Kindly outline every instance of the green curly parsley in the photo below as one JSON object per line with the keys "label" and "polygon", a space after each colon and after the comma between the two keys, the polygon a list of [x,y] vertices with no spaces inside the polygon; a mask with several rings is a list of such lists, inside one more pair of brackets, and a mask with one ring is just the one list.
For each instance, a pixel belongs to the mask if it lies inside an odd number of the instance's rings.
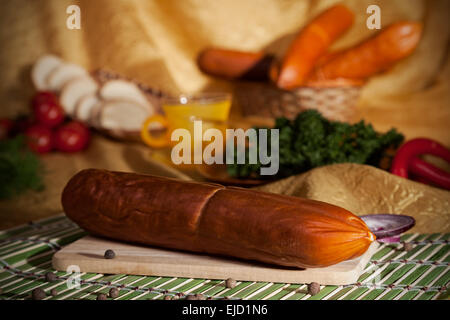
{"label": "green curly parsley", "polygon": [[14,138],[6,140],[0,142],[0,199],[9,199],[23,192],[28,189],[39,191],[43,189],[44,187],[41,174],[42,169],[42,165],[39,158],[28,149],[23,136],[18,136]]}
{"label": "green curly parsley", "polygon": [[[309,110],[299,114],[295,120],[291,121],[285,118],[277,118],[274,129],[279,129],[279,155],[280,167],[277,176],[288,176],[304,172],[316,167],[338,163],[354,163],[378,166],[387,149],[397,148],[403,141],[404,137],[394,129],[382,134],[375,131],[371,125],[363,121],[353,124],[327,120],[318,112],[314,110]],[[248,164],[248,152],[246,152],[246,164],[227,164],[227,171],[230,176],[239,178],[258,177],[262,164]]]}

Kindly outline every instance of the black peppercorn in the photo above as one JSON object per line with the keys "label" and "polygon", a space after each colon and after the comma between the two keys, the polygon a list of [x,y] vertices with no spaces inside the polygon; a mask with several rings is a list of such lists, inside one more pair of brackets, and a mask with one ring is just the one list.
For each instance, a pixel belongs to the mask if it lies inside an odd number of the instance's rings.
{"label": "black peppercorn", "polygon": [[107,300],[107,298],[106,294],[102,293],[101,293],[97,295],[97,300]]}
{"label": "black peppercorn", "polygon": [[403,249],[405,251],[411,251],[413,248],[413,244],[410,242],[406,242],[405,244],[404,242]]}
{"label": "black peppercorn", "polygon": [[46,294],[44,290],[40,288],[37,288],[32,291],[32,299],[35,300],[41,300],[45,298],[46,296]]}
{"label": "black peppercorn", "polygon": [[111,288],[109,291],[109,296],[112,298],[117,298],[119,295],[119,289],[117,288]]}
{"label": "black peppercorn", "polygon": [[198,299],[196,300],[206,300],[206,298],[203,294],[199,293],[194,296]]}
{"label": "black peppercorn", "polygon": [[52,272],[48,272],[45,274],[45,278],[47,282],[53,282],[57,280],[57,276],[53,273]]}
{"label": "black peppercorn", "polygon": [[231,278],[228,278],[225,283],[226,287],[229,288],[234,288],[236,285],[236,280]]}
{"label": "black peppercorn", "polygon": [[104,256],[105,259],[113,259],[115,256],[115,254],[113,250],[109,249],[105,251]]}
{"label": "black peppercorn", "polygon": [[310,294],[312,296],[318,294],[320,291],[320,284],[317,283],[317,282],[313,282],[309,284],[308,285],[308,294]]}

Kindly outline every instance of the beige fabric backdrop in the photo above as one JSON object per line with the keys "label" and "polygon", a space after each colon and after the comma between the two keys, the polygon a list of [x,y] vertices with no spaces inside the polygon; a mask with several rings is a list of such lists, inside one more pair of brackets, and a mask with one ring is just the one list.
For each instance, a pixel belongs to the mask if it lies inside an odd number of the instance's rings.
{"label": "beige fabric backdrop", "polygon": [[[6,0],[0,2],[0,116],[12,116],[28,110],[29,99],[34,94],[29,78],[30,65],[43,53],[53,53],[90,69],[107,68],[170,92],[196,92],[208,88],[230,90],[232,84],[205,76],[196,68],[195,57],[206,44],[244,50],[266,50],[281,55],[294,35],[307,20],[338,0],[230,0],[224,1],[190,0]],[[424,36],[416,52],[387,73],[372,78],[365,87],[358,106],[361,118],[371,122],[381,131],[395,126],[409,137],[424,136],[436,139],[450,147],[450,136],[448,126],[450,122],[450,57],[448,53],[450,0],[349,0],[344,2],[357,14],[354,27],[332,47],[336,50],[353,44],[377,32],[366,28],[366,9],[369,4],[378,4],[381,8],[382,26],[403,19],[424,21]],[[283,183],[270,187],[271,191],[307,196],[339,204],[358,213],[393,212],[411,214],[420,220],[418,231],[450,231],[450,193],[397,178],[373,168],[343,165],[321,168],[296,179],[297,192],[281,188]],[[0,228],[56,213],[60,210],[59,197],[63,185],[74,172],[85,167],[100,167],[108,169],[179,175],[148,161],[146,157],[148,150],[142,146],[117,143],[97,136],[87,152],[75,155],[50,154],[43,157],[47,170],[47,191],[38,194],[30,193],[11,201],[0,202]],[[69,30],[65,27],[67,18],[66,7],[71,4],[81,5],[82,30]],[[326,188],[317,181],[327,184],[322,175],[340,182],[335,189]],[[361,192],[372,195],[374,200],[370,201],[354,192],[354,188],[365,188]],[[360,175],[380,177],[368,183],[362,183]],[[388,187],[403,191],[391,197],[392,189]],[[424,201],[411,201],[420,198]]]}

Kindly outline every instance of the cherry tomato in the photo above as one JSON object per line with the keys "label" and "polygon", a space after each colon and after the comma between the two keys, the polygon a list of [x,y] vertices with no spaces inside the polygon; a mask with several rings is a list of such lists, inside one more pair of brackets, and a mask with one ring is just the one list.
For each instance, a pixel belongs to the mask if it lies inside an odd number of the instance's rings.
{"label": "cherry tomato", "polygon": [[46,153],[52,150],[53,146],[53,140],[52,131],[47,127],[39,124],[35,124],[28,128],[25,133],[26,139],[27,144],[32,151],[39,153]]}
{"label": "cherry tomato", "polygon": [[6,139],[8,137],[14,126],[14,122],[12,120],[5,118],[1,119],[0,120],[0,140]]}
{"label": "cherry tomato", "polygon": [[90,135],[90,131],[88,127],[83,123],[79,121],[69,121],[65,126],[69,128],[73,129],[80,132],[81,133],[88,136]]}
{"label": "cherry tomato", "polygon": [[90,133],[88,127],[81,123],[76,121],[72,121],[57,129],[54,135],[55,146],[59,151],[68,152],[77,152],[82,150],[86,148],[89,142],[90,138]]}
{"label": "cherry tomato", "polygon": [[58,98],[53,92],[45,91],[41,91],[36,93],[32,100],[32,107],[33,109],[38,105],[44,102],[48,102],[49,101],[57,103],[58,102]]}
{"label": "cherry tomato", "polygon": [[53,128],[61,124],[64,120],[64,112],[61,106],[55,101],[49,100],[47,101],[42,101],[36,104],[33,109],[35,118],[37,122],[50,128]]}

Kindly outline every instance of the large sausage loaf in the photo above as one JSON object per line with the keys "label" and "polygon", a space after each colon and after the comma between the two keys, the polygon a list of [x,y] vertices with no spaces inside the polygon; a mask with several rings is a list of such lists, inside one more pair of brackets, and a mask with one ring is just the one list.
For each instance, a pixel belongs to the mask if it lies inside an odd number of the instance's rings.
{"label": "large sausage loaf", "polygon": [[92,234],[124,241],[175,249],[221,255],[259,261],[278,265],[298,267],[324,267],[362,255],[375,238],[362,220],[345,209],[322,202],[206,183],[188,182],[153,176],[92,169],[87,169],[76,174],[67,184],[62,195],[62,205],[68,217]]}

